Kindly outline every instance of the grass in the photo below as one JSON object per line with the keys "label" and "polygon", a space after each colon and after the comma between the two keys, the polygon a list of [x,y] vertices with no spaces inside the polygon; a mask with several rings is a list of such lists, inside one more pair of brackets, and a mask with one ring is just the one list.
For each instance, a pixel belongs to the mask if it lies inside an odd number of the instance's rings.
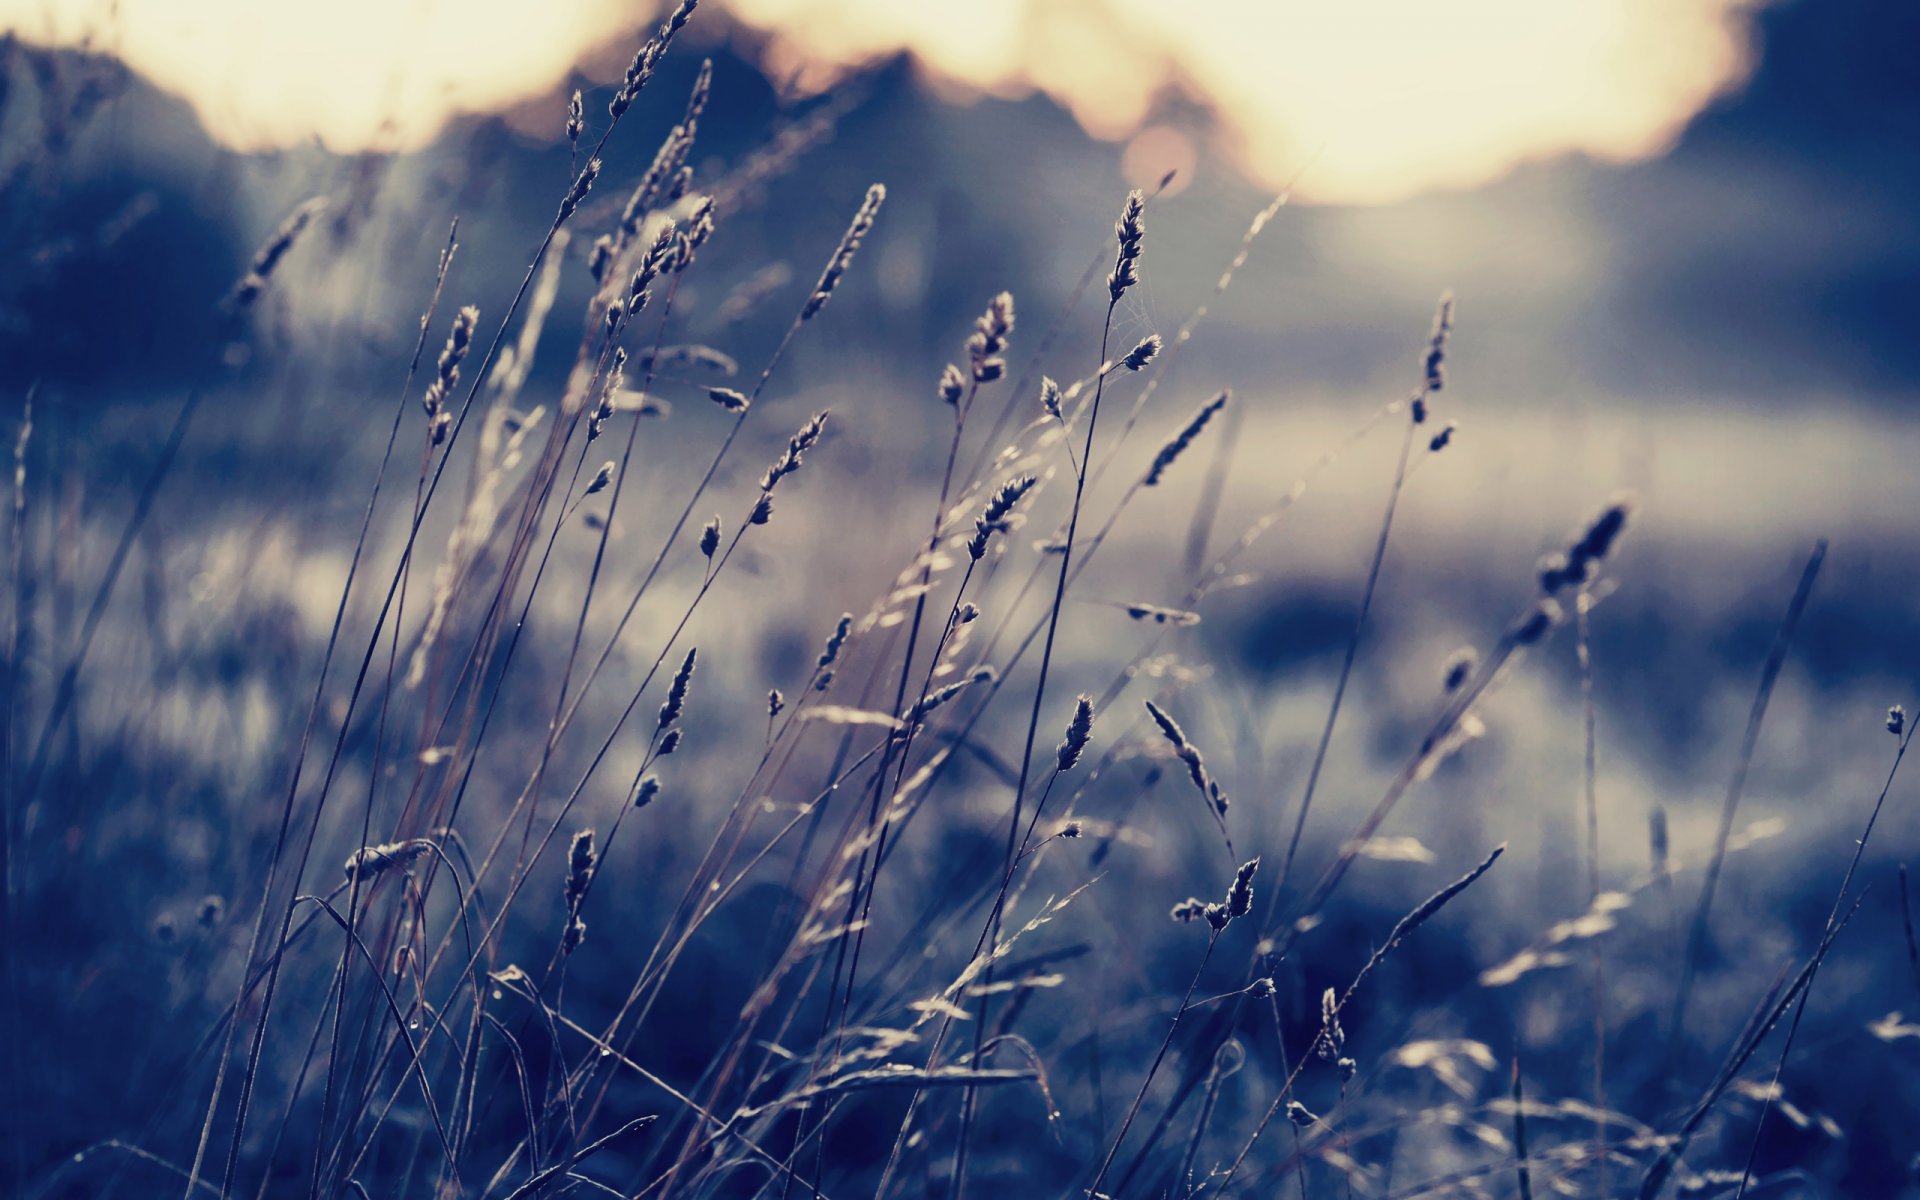
{"label": "grass", "polygon": [[[562,116],[575,169],[507,302],[457,296],[458,222],[419,285],[427,295],[375,475],[365,486],[324,640],[284,672],[238,646],[303,716],[271,733],[266,770],[211,794],[231,889],[164,925],[113,1021],[151,1032],[145,1060],[116,1064],[40,1036],[49,1009],[82,995],[113,934],[62,915],[156,889],[182,832],[135,800],[89,797],[123,772],[165,783],[187,769],[113,758],[145,710],[171,703],[117,627],[108,659],[102,625],[134,607],[123,578],[169,490],[203,388],[186,400],[70,629],[59,523],[41,516],[66,484],[29,391],[18,424],[10,537],[4,830],[9,1162],[12,1195],[821,1197],[984,1194],[1157,1197],[1742,1193],[1792,1178],[1758,1154],[1764,1123],[1783,1119],[1812,986],[1864,899],[1858,871],[1912,733],[1906,732],[1831,906],[1743,1023],[1691,1001],[1713,964],[1714,894],[1728,860],[1761,840],[1733,823],[1764,716],[1825,554],[1811,558],[1765,668],[1684,944],[1641,901],[1695,869],[1687,854],[1625,879],[1602,857],[1593,628],[1611,591],[1631,508],[1611,502],[1511,594],[1513,614],[1478,654],[1455,659],[1372,804],[1322,804],[1348,690],[1367,661],[1375,601],[1394,589],[1393,539],[1422,477],[1456,459],[1447,372],[1454,306],[1445,298],[1402,398],[1379,405],[1180,583],[1136,569],[1123,600],[1093,593],[1085,579],[1125,516],[1212,543],[1218,496],[1183,514],[1160,483],[1194,472],[1229,394],[1179,415],[1148,404],[1286,198],[1265,207],[1177,334],[1113,357],[1131,291],[1153,275],[1160,192],[1116,197],[1117,226],[1030,354],[1010,294],[991,298],[951,367],[928,363],[924,426],[946,466],[923,479],[902,454],[869,467],[900,476],[810,498],[860,412],[797,413],[788,357],[801,339],[832,339],[839,291],[859,287],[888,225],[884,186],[852,200],[839,243],[793,248],[824,263],[746,392],[723,386],[733,349],[681,345],[706,270],[746,184],[691,170],[710,71],[615,220],[600,162],[694,7],[683,3],[637,54],[590,147],[581,93]],[[1584,764],[1584,909],[1542,916],[1536,937],[1496,968],[1460,960],[1502,846],[1394,922],[1352,882],[1357,864],[1434,859],[1388,824],[1476,753],[1496,696],[1556,647],[1572,603]],[[1260,789],[1232,745],[1230,663],[1202,664],[1209,611],[1310,486],[1380,428],[1399,434],[1382,516],[1371,542],[1297,800]],[[882,500],[912,514],[898,543],[865,548],[896,567],[862,614],[796,613],[745,576],[750,559],[805,552],[792,522]],[[262,248],[227,301],[232,337],[244,340],[314,233],[319,207],[301,206]],[[1581,1043],[1494,1051],[1471,1027],[1543,1002],[1592,1013]],[[528,381],[563,279],[593,280],[559,390]],[[761,632],[785,621],[834,632],[806,670],[744,685]],[[665,394],[727,414],[722,437],[654,420]],[[645,482],[660,455],[685,459],[693,486],[663,501]],[[761,265],[713,308],[762,303],[781,278]],[[161,858],[146,878],[107,878],[129,839]],[[1105,269],[1108,301],[1095,330],[1072,318]],[[1639,970],[1673,982],[1666,997],[1614,985]],[[40,1089],[110,1101],[37,1112]],[[1526,1070],[1552,1054],[1591,1065],[1583,1098],[1579,1071]],[[1090,610],[1125,615],[1119,635],[1086,636]],[[1703,1083],[1696,1052],[1733,1041]],[[749,722],[725,694],[768,696]],[[1150,455],[1127,445],[1137,428],[1160,431]],[[1556,972],[1581,941],[1590,969]],[[1343,921],[1365,952],[1324,936]],[[1772,1066],[1758,1052],[1785,1020]]]}

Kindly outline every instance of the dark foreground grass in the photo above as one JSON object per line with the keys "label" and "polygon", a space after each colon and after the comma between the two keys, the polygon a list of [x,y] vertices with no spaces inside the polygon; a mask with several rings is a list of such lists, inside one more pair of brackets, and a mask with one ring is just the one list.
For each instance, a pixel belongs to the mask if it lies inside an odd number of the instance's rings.
{"label": "dark foreground grass", "polygon": [[[1171,338],[1117,336],[1152,265],[1156,193],[1116,197],[1116,228],[1031,354],[1011,294],[992,296],[952,364],[926,364],[925,429],[946,467],[859,483],[835,503],[899,504],[912,533],[870,555],[899,560],[865,612],[794,614],[747,574],[752,560],[806,552],[788,522],[833,508],[797,504],[860,411],[797,411],[788,352],[799,339],[831,339],[835,305],[886,233],[886,187],[852,197],[839,243],[793,248],[823,264],[748,387],[729,351],[680,339],[694,293],[723,309],[768,301],[764,271],[708,292],[700,275],[743,187],[691,168],[712,81],[706,70],[625,199],[604,200],[603,158],[695,6],[682,2],[636,56],[595,127],[578,92],[562,117],[577,165],[510,296],[457,297],[458,224],[433,262],[392,265],[427,298],[318,642],[282,656],[262,623],[219,649],[242,665],[212,690],[264,685],[297,718],[246,731],[180,700],[181,665],[213,655],[107,619],[167,603],[125,578],[201,401],[188,398],[100,565],[79,585],[63,525],[41,515],[72,483],[35,454],[45,428],[23,388],[9,524],[5,795],[6,1168],[16,1196],[965,1196],[1704,1195],[1799,1187],[1831,1154],[1762,1155],[1770,1127],[1845,1138],[1785,1085],[1843,1033],[1800,1034],[1822,969],[1867,897],[1858,869],[1913,733],[1894,710],[1895,756],[1826,916],[1773,964],[1774,985],[1733,1001],[1712,949],[1721,871],[1771,831],[1735,821],[1743,783],[1825,552],[1813,551],[1766,663],[1711,848],[1672,856],[1659,809],[1650,872],[1622,878],[1603,861],[1591,631],[1632,528],[1631,503],[1609,500],[1486,619],[1487,644],[1448,663],[1377,795],[1329,809],[1330,754],[1420,476],[1457,458],[1447,367],[1455,306],[1445,297],[1423,344],[1410,336],[1408,393],[1362,416],[1306,477],[1265,488],[1265,508],[1236,536],[1214,539],[1215,506],[1175,513],[1162,482],[1199,471],[1231,395],[1172,412],[1148,403],[1285,198],[1260,211],[1213,289]],[[1428,865],[1436,854],[1389,824],[1478,748],[1492,698],[1572,631],[1584,704],[1536,716],[1584,733],[1584,906],[1523,921],[1535,934],[1484,970],[1463,959],[1479,891],[1506,869],[1501,831],[1440,872],[1457,879],[1411,907],[1356,893],[1358,864]],[[1300,739],[1308,766],[1297,794],[1239,793],[1226,693],[1196,632],[1310,486],[1376,429],[1398,440],[1322,712]],[[1134,569],[1128,598],[1088,594],[1084,576],[1125,521],[1191,526],[1204,552],[1183,580]],[[324,209],[302,205],[260,250],[224,305],[231,338],[243,343]],[[759,628],[801,620],[822,639],[787,677],[746,682]],[[142,939],[123,936],[186,858],[219,861],[223,889],[161,913]],[[561,388],[529,384],[535,351],[554,353],[562,281],[592,279]],[[636,479],[664,455],[691,463],[692,487],[664,502]],[[726,414],[719,438],[667,421],[667,394]],[[1578,1014],[1549,1047],[1519,1045],[1541,1006]],[[198,600],[210,626],[252,614],[246,595]],[[1123,637],[1083,636],[1092,607],[1124,614]],[[1890,1046],[1916,1036],[1896,1012],[1872,1028]],[[1097,329],[1075,309],[1105,288]]]}

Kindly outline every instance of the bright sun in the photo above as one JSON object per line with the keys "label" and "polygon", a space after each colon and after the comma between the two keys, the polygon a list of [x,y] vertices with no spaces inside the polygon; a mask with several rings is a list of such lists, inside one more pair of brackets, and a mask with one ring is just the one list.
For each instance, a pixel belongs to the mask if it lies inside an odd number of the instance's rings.
{"label": "bright sun", "polygon": [[[767,35],[771,70],[822,86],[848,69],[907,48],[941,84],[1003,96],[1045,91],[1101,137],[1129,136],[1150,119],[1156,99],[1172,89],[1215,112],[1225,145],[1254,177],[1277,184],[1314,159],[1301,191],[1312,200],[1358,203],[1390,201],[1432,187],[1476,185],[1527,159],[1576,150],[1612,159],[1658,154],[1702,105],[1743,78],[1749,65],[1745,15],[1754,0],[1447,0],[966,0],[706,0],[728,19]],[[281,0],[0,0],[0,26],[36,43],[87,44],[114,54],[193,105],[216,138],[243,149],[319,140],[336,151],[419,146],[459,112],[495,109],[553,91],[584,56],[643,27],[630,0],[334,0],[324,5]]]}

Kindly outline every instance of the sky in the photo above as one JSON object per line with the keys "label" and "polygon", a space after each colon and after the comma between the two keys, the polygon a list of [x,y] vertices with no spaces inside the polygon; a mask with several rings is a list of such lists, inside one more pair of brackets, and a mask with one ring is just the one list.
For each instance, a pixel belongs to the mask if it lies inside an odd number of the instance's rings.
{"label": "sky", "polygon": [[[1662,154],[1701,107],[1744,80],[1752,67],[1746,20],[1755,0],[1448,0],[1191,0],[968,0],[964,3],[881,0],[707,0],[692,29],[694,38],[730,36],[757,44],[770,76],[821,89],[851,70],[906,50],[947,96],[1049,94],[1098,137],[1131,140],[1143,156],[1181,156],[1177,135],[1161,121],[1171,97],[1211,115],[1208,133],[1251,178],[1277,187],[1300,174],[1303,200],[1381,204],[1437,188],[1470,187],[1499,177],[1521,162],[1573,152],[1621,162]],[[84,45],[119,56],[164,90],[184,97],[218,141],[246,151],[317,142],[336,152],[415,149],[462,113],[495,111],[563,91],[587,62],[598,75],[619,69],[610,47],[636,44],[634,0],[334,0],[326,5],[258,0],[0,0],[0,28],[41,44]]]}

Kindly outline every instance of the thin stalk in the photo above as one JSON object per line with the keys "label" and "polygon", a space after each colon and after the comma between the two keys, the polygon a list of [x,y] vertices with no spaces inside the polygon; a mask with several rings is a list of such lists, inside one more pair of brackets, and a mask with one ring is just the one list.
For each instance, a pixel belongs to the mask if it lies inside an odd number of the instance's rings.
{"label": "thin stalk", "polygon": [[1827,542],[1821,538],[1810,555],[1764,665],[1724,803],[1714,849],[1690,929],[1671,1016],[1666,1061],[1671,1067],[1679,1051],[1692,983],[1705,942],[1711,906],[1750,763],[1756,751],[1761,726],[1775,686],[1791,646],[1795,630],[1809,600],[1826,552]]}
{"label": "thin stalk", "polygon": [[[1782,1076],[1820,964],[1815,961],[1790,1023],[1772,1076],[1771,1085],[1764,1096],[1746,1158],[1736,1200],[1744,1199],[1767,1118],[1771,1110],[1774,1096],[1778,1093]],[[1834,931],[1855,875],[1905,754],[1920,724],[1909,727],[1899,743],[1885,783],[1875,802],[1842,880],[1822,933],[1823,938]]]}
{"label": "thin stalk", "polygon": [[1307,780],[1275,891],[1276,898],[1288,882],[1355,663],[1381,573],[1398,504],[1404,488],[1416,425],[1410,415],[1406,424],[1386,507],[1382,519],[1353,627],[1349,635],[1335,689],[1310,767]]}
{"label": "thin stalk", "polygon": [[[1575,597],[1576,656],[1581,678],[1584,736],[1584,787],[1589,908],[1597,902],[1600,893],[1599,830],[1597,795],[1597,721],[1591,646],[1590,619],[1593,597],[1590,585],[1583,585]],[[1595,1109],[1594,1133],[1597,1195],[1607,1196],[1608,1141],[1605,1072],[1607,1020],[1605,962],[1599,938],[1589,939],[1593,979],[1593,1102]],[[1518,1082],[1516,1059],[1515,1087]]]}
{"label": "thin stalk", "polygon": [[1165,1036],[1140,1086],[1088,1191],[1089,1196],[1098,1197],[1103,1183],[1140,1109],[1182,1019],[1189,1008],[1194,992],[1220,937],[1221,929],[1212,929],[1205,950]]}

